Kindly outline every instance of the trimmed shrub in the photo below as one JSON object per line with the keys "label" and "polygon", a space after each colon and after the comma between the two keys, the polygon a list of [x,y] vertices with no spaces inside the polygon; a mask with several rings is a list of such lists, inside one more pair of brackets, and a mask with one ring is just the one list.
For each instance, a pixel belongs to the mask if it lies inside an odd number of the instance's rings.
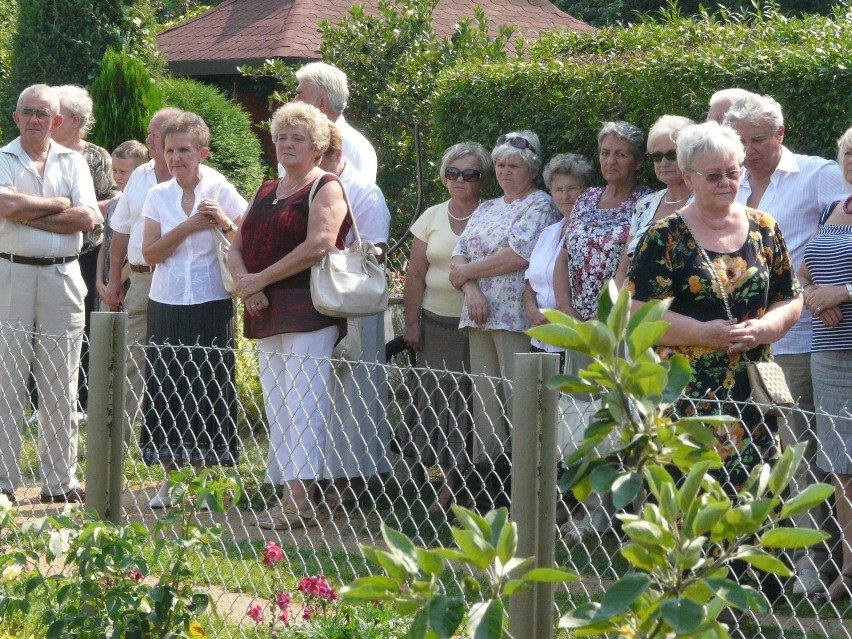
{"label": "trimmed shrub", "polygon": [[[91,0],[27,0],[19,3],[16,30],[12,38],[11,69],[9,81],[4,88],[3,115],[11,123],[10,114],[20,91],[33,83],[88,85],[97,73],[102,58],[108,46],[118,50],[125,50],[142,58],[149,67],[162,67],[162,63],[154,46],[149,27],[153,23],[149,0],[125,0],[106,2]],[[5,126],[6,137],[14,137]]]}
{"label": "trimmed shrub", "polygon": [[95,127],[89,136],[94,143],[111,150],[126,140],[145,140],[147,133],[147,125],[151,116],[163,104],[159,89],[141,62],[133,56],[108,48],[104,55],[99,72],[89,90],[94,106]]}
{"label": "trimmed shrub", "polygon": [[[648,21],[626,28],[608,28],[590,36],[563,32],[546,35],[530,46],[530,58],[485,66],[472,64],[447,70],[438,80],[429,146],[434,154],[450,144],[473,137],[487,144],[506,129],[531,128],[541,136],[545,158],[567,151],[597,158],[596,132],[603,120],[627,120],[647,130],[660,114],[671,113],[704,120],[710,95],[718,89],[736,86],[775,97],[785,110],[786,144],[797,152],[835,157],[834,141],[852,122],[852,74],[847,43],[852,41],[852,10],[830,18],[814,16],[791,20],[775,13],[752,15],[742,21],[723,23],[711,18],[687,19],[670,12],[661,23]],[[650,166],[645,167],[646,179],[654,184]]]}
{"label": "trimmed shrub", "polygon": [[260,185],[264,174],[260,163],[261,145],[253,130],[249,115],[216,88],[188,79],[172,78],[163,81],[161,87],[163,104],[173,106],[196,113],[204,119],[211,132],[210,153],[207,160],[207,164],[223,173],[247,199]]}

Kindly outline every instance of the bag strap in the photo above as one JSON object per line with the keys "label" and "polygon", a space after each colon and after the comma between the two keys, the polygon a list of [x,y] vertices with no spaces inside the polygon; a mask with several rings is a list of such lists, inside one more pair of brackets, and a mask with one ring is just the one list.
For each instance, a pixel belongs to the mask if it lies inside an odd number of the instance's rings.
{"label": "bag strap", "polygon": [[347,214],[351,219],[351,227],[353,231],[354,242],[358,247],[362,246],[362,242],[352,210],[345,187],[339,177],[333,173],[326,172],[315,179],[308,197],[308,207],[310,208],[316,192],[318,190],[321,179],[326,175],[332,175],[340,185],[343,192],[343,196],[347,206]]}
{"label": "bag strap", "polygon": [[[694,242],[701,254],[706,266],[710,271],[719,289],[729,322],[734,325],[736,322],[732,314],[728,296],[723,286],[717,271],[704,248],[699,241],[694,232],[680,210],[676,213],[678,215],[693,237]],[[747,349],[743,354],[744,359],[748,362],[752,361],[748,357]]]}

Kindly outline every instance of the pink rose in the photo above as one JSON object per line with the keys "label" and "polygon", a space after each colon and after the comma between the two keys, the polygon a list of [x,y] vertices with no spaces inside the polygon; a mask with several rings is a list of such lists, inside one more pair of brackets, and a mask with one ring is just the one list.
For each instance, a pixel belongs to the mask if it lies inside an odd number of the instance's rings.
{"label": "pink rose", "polygon": [[263,612],[262,607],[258,604],[252,604],[248,606],[246,614],[256,623],[260,623],[263,616]]}
{"label": "pink rose", "polygon": [[272,567],[283,559],[283,552],[280,547],[277,546],[273,540],[267,543],[263,553],[262,564],[268,567]]}

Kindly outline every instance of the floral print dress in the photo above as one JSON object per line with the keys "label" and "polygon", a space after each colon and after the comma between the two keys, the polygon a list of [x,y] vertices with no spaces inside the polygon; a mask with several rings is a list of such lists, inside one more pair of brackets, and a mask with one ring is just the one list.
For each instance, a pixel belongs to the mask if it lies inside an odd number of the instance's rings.
{"label": "floral print dress", "polygon": [[[741,415],[741,421],[715,428],[717,451],[724,463],[717,476],[729,490],[738,490],[756,464],[776,459],[780,452],[775,421],[772,417],[765,421],[755,405],[745,405],[751,394],[744,355],[696,346],[658,347],[657,352],[665,360],[677,352],[686,355],[693,369],[693,375],[676,410],[678,415],[717,414]],[[694,237],[679,213],[654,224],[643,237],[629,267],[626,286],[636,300],[674,298],[670,310],[701,321],[727,319],[724,303],[715,280],[701,254]],[[732,314],[737,322],[761,318],[772,304],[798,295],[802,291],[793,273],[790,258],[779,228],[772,216],[746,208],[749,225],[747,239],[740,249],[731,253],[707,252],[729,299]],[[754,361],[768,361],[771,352],[770,345],[760,345],[748,351],[748,358]]]}
{"label": "floral print dress", "polygon": [[568,267],[573,309],[585,320],[591,319],[596,314],[598,296],[605,282],[612,278],[619,264],[628,233],[631,220],[637,201],[651,191],[647,187],[637,188],[628,198],[612,209],[598,209],[598,203],[606,187],[593,187],[580,194],[571,214],[565,236],[565,246],[567,250]]}

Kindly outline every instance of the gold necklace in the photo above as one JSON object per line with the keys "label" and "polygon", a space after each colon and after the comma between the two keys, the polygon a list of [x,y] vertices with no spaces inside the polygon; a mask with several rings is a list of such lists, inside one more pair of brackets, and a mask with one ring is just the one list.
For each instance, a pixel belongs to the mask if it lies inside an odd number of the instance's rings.
{"label": "gold necklace", "polygon": [[276,205],[281,200],[282,200],[299,190],[304,184],[304,175],[302,179],[295,187],[292,187],[279,196],[278,191],[283,181],[279,181],[279,184],[276,188],[276,196],[271,204]]}
{"label": "gold necklace", "polygon": [[194,202],[195,198],[194,191],[191,196],[189,198],[183,197],[182,198],[182,203],[185,204],[190,204]]}

